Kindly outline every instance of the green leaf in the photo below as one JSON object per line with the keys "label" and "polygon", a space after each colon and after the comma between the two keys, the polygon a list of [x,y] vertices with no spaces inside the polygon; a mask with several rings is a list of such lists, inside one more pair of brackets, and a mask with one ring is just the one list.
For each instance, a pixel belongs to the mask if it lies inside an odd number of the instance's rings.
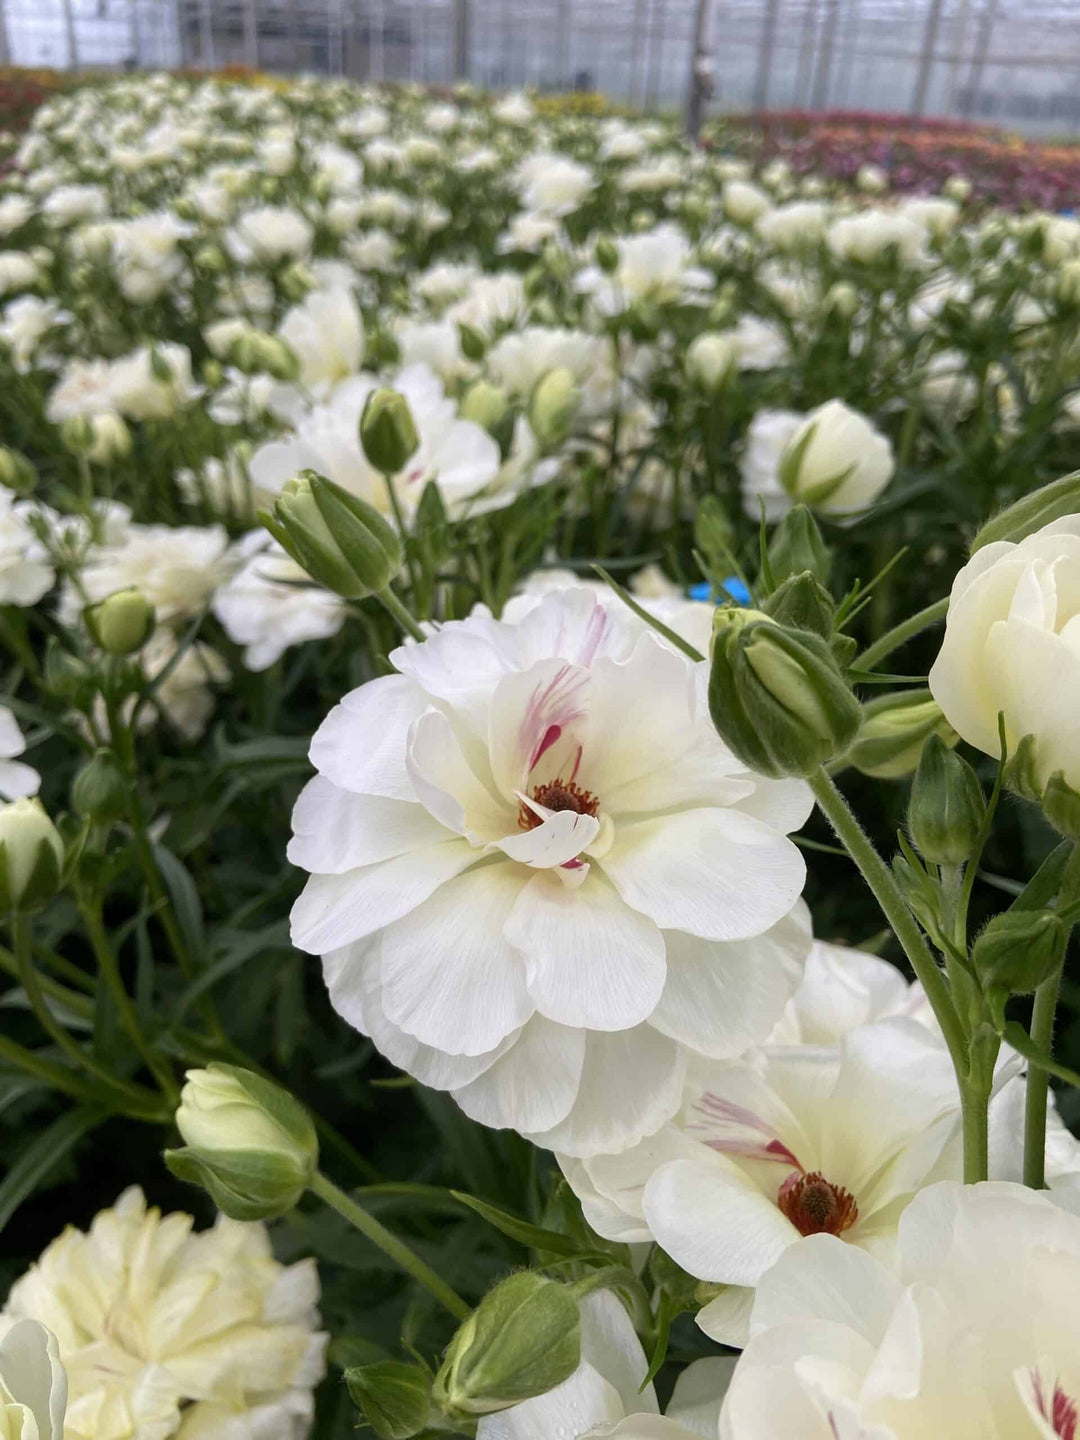
{"label": "green leaf", "polygon": [[661,1290],[656,1315],[656,1339],[648,1370],[639,1388],[639,1393],[643,1392],[654,1380],[665,1360],[668,1349],[673,1307],[671,1299],[667,1291]]}
{"label": "green leaf", "polygon": [[183,990],[178,999],[172,1015],[172,1023],[178,1023],[196,1001],[220,982],[257,955],[265,955],[268,951],[290,948],[288,919],[282,919],[255,932],[248,932],[230,946],[226,954],[209,966]]}
{"label": "green leaf", "polygon": [[152,845],[154,858],[166,887],[189,953],[195,966],[201,966],[205,957],[205,938],[202,907],[197,887],[190,873],[180,860],[167,848],[159,844]]}
{"label": "green leaf", "polygon": [[1047,908],[1057,895],[1068,859],[1074,843],[1065,839],[1052,851],[1017,897],[1010,908],[1015,911],[1038,910]]}
{"label": "green leaf", "polygon": [[703,661],[706,657],[694,647],[651,614],[635,600],[625,588],[618,584],[604,567],[596,564],[593,569],[615,593],[621,601],[641,619],[691,660],[697,662]]}
{"label": "green leaf", "polygon": [[581,1248],[577,1240],[566,1235],[531,1224],[477,1198],[456,1190],[451,1192],[456,1200],[471,1209],[500,1232],[532,1249],[545,1250],[564,1256],[575,1256],[581,1253]]}
{"label": "green leaf", "polygon": [[4,1228],[17,1209],[47,1177],[56,1165],[92,1130],[108,1118],[108,1112],[93,1106],[81,1106],[67,1112],[38,1136],[11,1167],[0,1184],[0,1231]]}

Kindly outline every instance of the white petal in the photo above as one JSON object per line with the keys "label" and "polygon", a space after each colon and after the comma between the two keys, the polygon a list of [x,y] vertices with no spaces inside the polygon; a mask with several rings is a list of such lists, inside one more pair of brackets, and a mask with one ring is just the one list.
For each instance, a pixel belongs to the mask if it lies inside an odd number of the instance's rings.
{"label": "white petal", "polygon": [[478,853],[465,841],[456,839],[338,875],[313,875],[291,911],[292,942],[298,948],[318,955],[362,938],[400,918],[428,898],[438,887],[473,863]]}
{"label": "white petal", "polygon": [[775,1204],[735,1165],[719,1155],[697,1160],[678,1160],[660,1168],[646,1186],[643,1204],[645,1215],[658,1242],[682,1267],[703,1280],[752,1287],[800,1235]]}
{"label": "white petal", "polygon": [[734,940],[762,934],[792,909],[805,882],[805,865],[796,846],[763,823],[737,811],[703,807],[619,827],[613,847],[604,858],[602,866],[628,904],[650,916],[661,928],[681,930],[709,939]]}
{"label": "white petal", "polygon": [[596,1427],[615,1424],[623,1417],[624,1407],[616,1389],[589,1364],[582,1364],[572,1376],[554,1389],[495,1414],[480,1418],[477,1428],[477,1440],[552,1440],[557,1437],[573,1440]]}
{"label": "white petal", "polygon": [[[488,729],[488,745],[495,786],[508,799],[522,792],[531,793],[538,779],[574,779],[580,754],[577,737],[588,706],[591,679],[589,670],[557,658],[542,660],[524,670],[514,671],[500,679],[491,696]],[[543,772],[534,773],[543,761]]]}
{"label": "white petal", "polygon": [[858,1247],[832,1236],[816,1235],[797,1239],[758,1284],[751,1325],[752,1334],[757,1335],[775,1325],[788,1322],[836,1323],[865,1338],[875,1349],[882,1341],[902,1286],[879,1261]]}
{"label": "white petal", "polygon": [[560,1123],[549,1128],[532,1127],[526,1137],[541,1146],[580,1156],[620,1152],[656,1131],[679,1109],[686,1067],[685,1054],[674,1043],[646,1024],[630,1030],[611,1033],[589,1032],[579,1091],[572,1110]]}
{"label": "white petal", "polygon": [[425,1045],[393,1026],[382,1011],[379,972],[379,949],[382,937],[377,937],[330,952],[323,959],[324,976],[333,1007],[346,1021],[371,1039],[378,1049],[392,1064],[433,1088],[445,1090],[466,1085],[491,1066],[512,1041],[508,1040],[485,1055],[473,1056],[452,1055]]}
{"label": "white petal", "polygon": [[677,1381],[666,1411],[667,1417],[706,1440],[716,1440],[720,1408],[730,1380],[736,1357],[707,1357],[692,1363],[682,1372]]}
{"label": "white petal", "polygon": [[547,869],[564,865],[573,860],[595,839],[600,829],[600,823],[596,817],[571,810],[555,811],[534,828],[507,835],[493,842],[487,847],[488,851],[498,849],[514,860],[534,868]]}
{"label": "white petal", "polygon": [[14,714],[8,707],[0,705],[0,760],[8,760],[22,754],[25,750],[25,740]]}
{"label": "white petal", "polygon": [[656,1413],[658,1409],[654,1388],[651,1383],[642,1392],[641,1387],[648,1369],[648,1362],[626,1309],[611,1291],[598,1291],[581,1301],[581,1359],[591,1365],[611,1383],[619,1394],[626,1412]]}
{"label": "white petal", "polygon": [[755,1288],[729,1285],[722,1292],[698,1311],[696,1318],[697,1325],[703,1332],[718,1343],[738,1349],[744,1349],[750,1339],[750,1321],[756,1293]]}
{"label": "white petal", "polygon": [[454,1089],[454,1098],[469,1117],[493,1128],[513,1128],[523,1132],[554,1127],[571,1109],[579,1088],[585,1056],[585,1032],[555,1024],[535,1015],[516,1039],[487,1071],[464,1087]]}
{"label": "white petal", "polygon": [[474,840],[487,840],[501,835],[516,816],[516,808],[496,799],[483,783],[470,764],[450,720],[442,711],[431,708],[413,722],[408,741],[406,763],[409,775],[418,797],[430,812],[449,828]]}
{"label": "white petal", "polygon": [[345,790],[318,774],[304,787],[293,810],[292,823],[294,832],[286,853],[291,863],[311,873],[339,874],[454,838],[420,803]]}
{"label": "white petal", "polygon": [[406,769],[406,743],[409,726],[429,704],[419,687],[404,675],[394,675],[375,678],[345,696],[323,721],[312,741],[310,756],[313,765],[330,781],[347,790],[407,800],[417,799]]}
{"label": "white petal", "polygon": [[771,779],[754,775],[755,788],[751,795],[737,802],[738,809],[761,820],[776,830],[786,834],[800,829],[809,817],[814,805],[813,795],[805,781],[794,779]]}
{"label": "white petal", "polygon": [[527,992],[523,960],[502,933],[522,887],[521,872],[511,864],[482,865],[449,881],[422,904],[383,931],[381,950],[382,1005],[390,1022],[434,1048],[457,1054],[481,1054],[491,1050],[529,1019],[535,1007]]}
{"label": "white petal", "polygon": [[532,879],[520,893],[505,930],[506,939],[524,955],[528,990],[541,1013],[550,1019],[595,1030],[624,1030],[649,1017],[660,997],[665,981],[664,938],[651,920],[626,906],[611,885],[593,873],[578,889],[567,889],[553,875],[543,874]]}
{"label": "white petal", "polygon": [[40,787],[41,778],[38,772],[30,766],[17,760],[0,761],[0,798],[11,801],[36,795]]}

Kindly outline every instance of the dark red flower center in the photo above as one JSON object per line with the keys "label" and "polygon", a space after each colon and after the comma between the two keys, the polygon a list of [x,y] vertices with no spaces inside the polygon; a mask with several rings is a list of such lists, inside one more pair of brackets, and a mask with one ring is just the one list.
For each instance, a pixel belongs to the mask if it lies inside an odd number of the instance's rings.
{"label": "dark red flower center", "polygon": [[858,1216],[858,1208],[855,1199],[846,1189],[833,1185],[819,1172],[804,1174],[795,1171],[781,1184],[777,1201],[780,1210],[803,1236],[818,1234],[841,1235],[854,1224]]}
{"label": "dark red flower center", "polygon": [[[538,805],[555,812],[570,811],[595,817],[599,808],[599,801],[591,792],[578,786],[574,780],[557,780],[535,786],[531,797]],[[518,813],[519,828],[526,830],[542,825],[544,817],[522,801]]]}

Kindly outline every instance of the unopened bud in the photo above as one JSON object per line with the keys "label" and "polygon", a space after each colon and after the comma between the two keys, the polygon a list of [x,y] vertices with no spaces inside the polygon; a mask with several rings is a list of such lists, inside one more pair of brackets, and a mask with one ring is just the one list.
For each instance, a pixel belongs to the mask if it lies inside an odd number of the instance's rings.
{"label": "unopened bud", "polygon": [[465,323],[459,323],[458,327],[461,350],[466,359],[476,362],[482,360],[487,348],[487,343],[481,332],[474,327]]}
{"label": "unopened bud", "polygon": [[859,305],[859,295],[855,286],[849,282],[841,281],[834,284],[827,293],[825,297],[825,309],[845,319],[849,319],[853,317]]}
{"label": "unopened bud", "polygon": [[714,629],[709,690],[710,712],[717,731],[740,760],[757,773],[774,777],[811,775],[817,767],[848,746],[858,729],[862,711],[825,639],[809,631],[784,629],[760,612],[723,608],[717,612]]}
{"label": "unopened bud", "polygon": [[188,1070],[175,1121],[186,1144],[184,1149],[164,1152],[167,1165],[178,1178],[205,1186],[220,1210],[231,1218],[241,1220],[269,1219],[286,1213],[296,1205],[317,1171],[318,1143],[311,1117],[293,1096],[274,1083],[240,1067],[214,1062],[206,1069]]}
{"label": "unopened bud", "polygon": [[933,733],[925,742],[912,787],[907,816],[908,829],[914,844],[924,858],[934,864],[956,866],[968,860],[974,852],[986,817],[987,808],[982,788],[970,765],[950,749],[939,735]]}
{"label": "unopened bud", "polygon": [[872,700],[865,705],[861,727],[845,758],[846,762],[862,773],[877,778],[894,779],[910,774],[917,766],[926,742],[931,735],[938,735],[949,747],[956,744],[958,736],[946,720],[940,707],[926,688],[895,692]]}
{"label": "unopened bud", "polygon": [[453,1337],[435,1381],[433,1399],[451,1418],[462,1419],[493,1413],[544,1393],[568,1379],[580,1363],[580,1319],[578,1303],[568,1288],[532,1270],[515,1273],[491,1289]]}
{"label": "unopened bud", "polygon": [[255,330],[247,330],[233,341],[227,352],[228,361],[244,374],[268,374],[277,379],[290,382],[298,378],[300,371],[299,361],[289,345],[279,337]]}
{"label": "unopened bud", "polygon": [[1000,541],[1018,542],[1056,520],[1075,513],[1080,509],[1080,469],[1046,485],[1019,499],[981,527],[972,543],[972,554],[988,544]]}
{"label": "unopened bud", "polygon": [[1050,910],[1017,910],[1013,909],[993,918],[975,941],[972,952],[972,964],[979,979],[986,991],[995,991],[1004,996],[1031,993],[1061,965],[1067,937],[1066,928],[1059,916]]}
{"label": "unopened bud", "polygon": [[431,1408],[432,1380],[427,1370],[419,1365],[396,1361],[381,1361],[370,1364],[347,1368],[344,1376],[350,1396],[360,1412],[364,1422],[382,1440],[411,1440],[427,1426]]}
{"label": "unopened bud", "polygon": [[360,438],[362,447],[369,462],[383,475],[396,475],[407,463],[419,446],[419,439],[408,402],[404,396],[390,389],[378,389],[369,395],[360,420]]}
{"label": "unopened bud", "polygon": [[480,379],[471,386],[462,399],[459,412],[460,417],[474,422],[490,432],[496,428],[507,413],[509,406],[509,400],[504,390]]}
{"label": "unopened bud", "polygon": [[62,839],[39,800],[24,798],[0,807],[0,910],[6,913],[36,908],[52,898],[58,888],[64,860],[64,847]]}
{"label": "unopened bud", "polygon": [[72,804],[76,813],[86,818],[105,822],[118,819],[127,812],[130,787],[110,750],[100,749],[79,771],[72,784]]}
{"label": "unopened bud", "polygon": [[618,247],[614,240],[607,236],[602,236],[596,241],[595,254],[598,267],[606,274],[611,275],[618,269],[620,258]]}
{"label": "unopened bud", "polygon": [[823,588],[808,570],[801,574],[790,576],[762,602],[762,611],[779,624],[788,628],[811,631],[828,641],[832,639],[835,617],[835,604],[829,592]]}
{"label": "unopened bud", "polygon": [[564,366],[549,371],[536,383],[529,402],[528,415],[530,425],[541,447],[546,450],[556,448],[569,434],[581,402],[581,392],[571,371]]}
{"label": "unopened bud", "polygon": [[102,600],[86,607],[83,612],[84,623],[94,642],[108,654],[116,656],[131,655],[143,647],[153,632],[155,624],[154,609],[139,589],[132,587],[114,593]]}
{"label": "unopened bud", "polygon": [[825,543],[813,514],[806,505],[795,505],[773,533],[767,550],[769,567],[775,582],[779,585],[790,576],[808,571],[823,585],[827,584],[832,566],[832,555]]}
{"label": "unopened bud", "polygon": [[708,394],[718,393],[730,379],[735,369],[738,352],[738,345],[733,335],[712,331],[707,331],[697,335],[686,351],[686,371],[692,382]]}
{"label": "unopened bud", "polygon": [[38,472],[28,458],[19,451],[7,446],[0,446],[0,484],[18,493],[27,494],[34,490],[38,482]]}
{"label": "unopened bud", "polygon": [[1080,794],[1067,783],[1061,770],[1051,775],[1041,798],[1042,807],[1045,818],[1058,833],[1071,840],[1080,840]]}
{"label": "unopened bud", "polygon": [[61,424],[61,439],[66,449],[75,454],[82,454],[93,463],[105,465],[129,455],[132,444],[131,433],[123,418],[113,410],[81,417],[72,417]]}
{"label": "unopened bud", "polygon": [[219,246],[210,243],[200,246],[194,255],[193,260],[194,268],[213,274],[222,273],[227,267],[227,258]]}
{"label": "unopened bud", "polygon": [[347,599],[357,599],[385,589],[402,564],[402,543],[396,532],[372,506],[325,478],[307,470],[286,483],[271,512],[259,512],[259,518],[272,535],[309,575],[327,588]]}
{"label": "unopened bud", "polygon": [[317,286],[317,280],[310,267],[302,261],[293,261],[281,274],[278,282],[285,296],[294,302],[300,302]]}

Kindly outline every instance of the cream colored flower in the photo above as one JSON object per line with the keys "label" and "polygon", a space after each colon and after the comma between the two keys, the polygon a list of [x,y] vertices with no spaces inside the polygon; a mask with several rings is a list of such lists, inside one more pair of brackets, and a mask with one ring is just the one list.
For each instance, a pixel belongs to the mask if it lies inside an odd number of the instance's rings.
{"label": "cream colored flower", "polygon": [[[11,1319],[36,1319],[54,1332],[68,1377],[69,1401],[63,1440],[166,1440],[170,1437],[271,1437],[275,1440],[299,1440],[309,1432],[312,1388],[323,1375],[326,1335],[317,1330],[318,1275],[312,1260],[285,1267],[274,1261],[265,1227],[219,1218],[213,1229],[194,1234],[191,1216],[148,1208],[139,1188],[125,1190],[114,1208],[100,1212],[86,1233],[69,1226],[12,1288],[4,1311]],[[276,1429],[234,1424],[269,1410],[278,1412]]]}

